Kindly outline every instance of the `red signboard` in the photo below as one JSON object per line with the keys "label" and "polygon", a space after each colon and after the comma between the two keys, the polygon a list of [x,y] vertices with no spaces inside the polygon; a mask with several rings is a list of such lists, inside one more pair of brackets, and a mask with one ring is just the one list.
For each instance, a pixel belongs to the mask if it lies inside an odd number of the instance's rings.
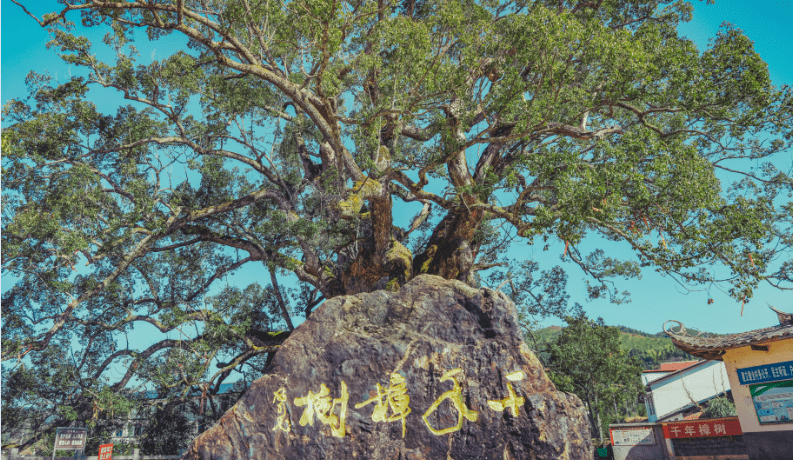
{"label": "red signboard", "polygon": [[728,418],[712,419],[664,423],[662,425],[664,435],[666,439],[704,437],[711,437],[741,435],[742,433],[741,427],[737,417]]}
{"label": "red signboard", "polygon": [[113,444],[111,443],[109,444],[99,445],[98,460],[112,460],[112,456]]}

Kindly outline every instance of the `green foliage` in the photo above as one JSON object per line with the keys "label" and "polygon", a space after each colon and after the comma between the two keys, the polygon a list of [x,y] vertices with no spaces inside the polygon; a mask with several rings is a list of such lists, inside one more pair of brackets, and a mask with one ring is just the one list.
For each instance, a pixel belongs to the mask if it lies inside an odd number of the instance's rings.
{"label": "green foliage", "polygon": [[549,376],[559,390],[575,393],[585,402],[589,410],[594,434],[603,442],[603,433],[608,431],[608,425],[627,415],[628,406],[634,410],[638,396],[643,393],[643,386],[640,379],[641,367],[636,359],[628,356],[621,347],[619,331],[614,327],[605,326],[601,317],[596,322],[581,315],[566,318],[567,326],[561,329],[547,346],[544,359]]}
{"label": "green foliage", "polygon": [[640,360],[643,369],[658,369],[663,362],[686,361],[694,361],[699,359],[682,351],[674,345],[668,337],[662,337],[638,336],[631,334],[621,334],[621,341],[623,349],[627,352],[629,356],[635,357]]}
{"label": "green foliage", "polygon": [[[668,362],[693,361],[698,359],[674,346],[671,340],[665,333],[661,332],[654,335],[624,326],[612,326],[619,330],[620,349],[630,357],[634,357],[638,359],[642,368],[646,370],[658,369],[661,363]],[[544,356],[546,346],[555,340],[561,332],[561,328],[555,327],[533,330],[526,337],[534,350]],[[699,334],[700,330],[694,333]]]}
{"label": "green foliage", "polygon": [[[630,300],[614,280],[640,277],[642,268],[657,270],[685,284],[724,283],[735,301],[749,300],[760,281],[787,288],[793,278],[791,176],[773,163],[793,143],[793,92],[772,86],[766,65],[742,32],[726,24],[705,50],[676,33],[679,23],[690,19],[692,6],[684,2],[634,1],[583,2],[466,0],[366,1],[299,0],[287,2],[164,0],[141,7],[123,1],[111,9],[69,3],[42,19],[52,36],[51,46],[76,72],[64,84],[32,71],[28,78],[29,98],[9,101],[3,108],[2,270],[14,284],[2,294],[2,360],[14,393],[3,406],[8,411],[34,402],[59,419],[85,423],[121,406],[137,384],[177,400],[195,391],[212,391],[233,374],[253,379],[295,324],[327,298],[396,286],[401,279],[423,273],[503,288],[522,307],[524,322],[577,312],[568,303],[565,268],[508,258],[512,244],[565,243],[564,257],[588,275],[587,296],[622,303]],[[581,254],[581,243],[593,234],[622,244],[636,256],[623,260],[601,250]],[[132,41],[166,38],[172,54],[142,63]],[[130,329],[157,328],[153,345],[127,344]],[[248,286],[230,286],[229,277],[244,267],[262,276]],[[113,91],[125,102],[96,108],[95,100]],[[100,44],[79,35],[85,27],[108,32]],[[740,179],[734,184],[722,183],[724,171]],[[418,211],[403,229],[401,216]]]}
{"label": "green foliage", "polygon": [[172,406],[163,408],[158,408],[148,414],[146,430],[140,440],[140,448],[144,454],[153,455],[178,455],[182,449],[187,448],[193,436],[195,425],[188,419],[187,414]]}
{"label": "green foliage", "polygon": [[703,411],[702,418],[717,418],[728,417],[737,415],[735,405],[726,397],[722,396],[710,400],[707,402],[707,406]]}

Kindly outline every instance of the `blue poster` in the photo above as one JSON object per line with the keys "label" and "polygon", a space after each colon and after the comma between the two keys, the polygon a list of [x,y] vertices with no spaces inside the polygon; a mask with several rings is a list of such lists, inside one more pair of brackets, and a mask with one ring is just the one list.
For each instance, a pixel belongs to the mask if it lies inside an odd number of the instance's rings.
{"label": "blue poster", "polygon": [[788,381],[758,384],[752,385],[749,388],[757,415],[760,424],[785,423],[789,423],[793,422],[793,380]]}
{"label": "blue poster", "polygon": [[737,369],[738,378],[741,385],[770,382],[793,379],[793,361],[788,361],[779,363],[767,364],[753,367]]}

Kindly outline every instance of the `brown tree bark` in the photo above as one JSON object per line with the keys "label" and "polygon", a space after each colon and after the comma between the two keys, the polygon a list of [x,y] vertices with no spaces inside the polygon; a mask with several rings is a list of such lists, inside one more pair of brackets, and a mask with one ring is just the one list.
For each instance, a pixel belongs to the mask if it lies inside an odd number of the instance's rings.
{"label": "brown tree bark", "polygon": [[473,266],[479,249],[478,245],[473,242],[475,234],[484,216],[483,211],[474,211],[469,214],[451,212],[436,226],[424,252],[415,257],[414,264],[416,274],[433,274],[449,279],[456,279],[473,284]]}

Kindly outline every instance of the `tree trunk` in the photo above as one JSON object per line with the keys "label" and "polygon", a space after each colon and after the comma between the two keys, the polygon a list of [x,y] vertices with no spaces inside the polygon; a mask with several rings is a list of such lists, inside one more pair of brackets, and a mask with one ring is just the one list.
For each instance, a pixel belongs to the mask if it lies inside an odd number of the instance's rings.
{"label": "tree trunk", "polygon": [[598,434],[599,442],[601,446],[604,444],[602,428],[602,423],[600,414],[598,411],[597,416]]}
{"label": "tree trunk", "polygon": [[[402,245],[396,236],[392,220],[392,198],[383,185],[381,194],[374,196],[366,196],[364,191],[355,199],[359,200],[368,199],[368,212],[359,213],[354,235],[354,243],[339,255],[337,268],[334,273],[335,279],[329,292],[323,292],[326,298],[331,298],[337,295],[349,295],[383,289],[395,290],[413,277],[413,257],[410,251]],[[366,187],[365,183],[357,187],[361,189]]]}
{"label": "tree trunk", "polygon": [[[601,446],[603,445],[603,437],[602,428],[601,417],[599,411],[597,411],[596,420],[597,418],[597,432],[599,441]],[[596,408],[597,407],[599,402],[596,393],[594,400]]]}
{"label": "tree trunk", "polygon": [[397,289],[418,274],[433,274],[448,279],[456,279],[475,286],[474,265],[479,249],[479,243],[474,241],[476,232],[484,218],[484,212],[476,210],[470,212],[449,212],[433,231],[425,250],[414,258],[410,251],[399,241],[399,232],[395,232],[390,220],[386,222],[392,229],[387,232],[382,222],[378,223],[376,217],[391,212],[391,200],[389,195],[387,199],[369,199],[370,212],[361,214],[366,218],[360,220],[355,232],[355,244],[339,256],[337,269],[334,274],[335,279],[329,286],[328,292],[323,292],[326,298],[384,289],[392,290]]}
{"label": "tree trunk", "polygon": [[[590,420],[591,425],[592,423],[593,430],[597,424],[599,428],[599,420],[596,420],[595,415],[595,411],[593,410],[591,401],[588,394],[587,393],[586,400],[586,404],[588,409]],[[602,438],[599,434],[600,430],[598,429],[598,434],[600,439],[602,440]]]}
{"label": "tree trunk", "polygon": [[484,216],[484,212],[475,209],[470,214],[464,211],[460,213],[449,212],[434,230],[424,252],[416,256],[413,262],[415,269],[415,274],[434,274],[449,279],[456,279],[474,285],[475,281],[473,268],[480,246],[474,242],[474,236]]}

